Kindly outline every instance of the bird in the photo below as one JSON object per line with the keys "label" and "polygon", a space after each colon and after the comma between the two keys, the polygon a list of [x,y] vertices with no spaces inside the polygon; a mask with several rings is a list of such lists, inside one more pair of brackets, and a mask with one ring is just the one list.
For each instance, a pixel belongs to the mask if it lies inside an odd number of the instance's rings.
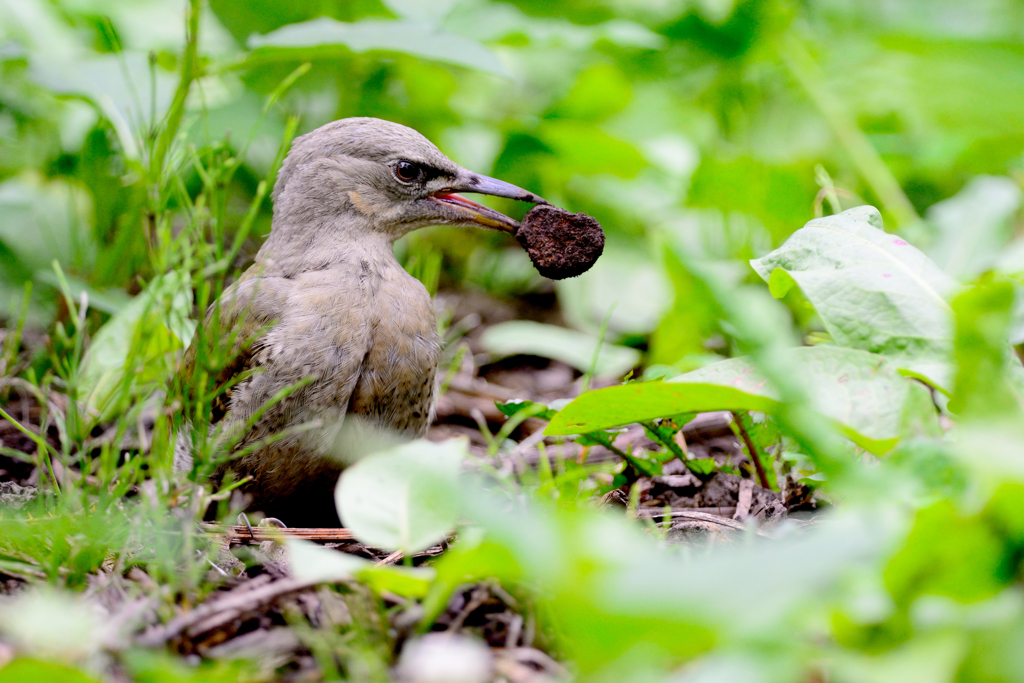
{"label": "bird", "polygon": [[[291,526],[340,526],[332,492],[345,463],[337,457],[339,426],[355,422],[405,437],[423,437],[432,419],[438,392],[436,378],[441,343],[431,298],[423,284],[405,272],[395,256],[393,242],[412,231],[434,225],[473,227],[516,233],[519,222],[457,193],[483,194],[546,205],[544,198],[509,183],[467,170],[448,158],[422,134],[402,124],[360,116],[332,122],[294,139],[274,183],[272,227],[251,265],[223,293],[207,313],[204,326],[220,335],[213,343],[231,344],[236,353],[226,368],[212,368],[222,392],[213,403],[210,428],[234,435],[234,456],[217,467],[211,478],[222,483],[229,472],[236,482],[248,478],[242,486],[249,511],[260,511]],[[194,472],[192,429],[186,421],[175,436],[174,470]],[[188,387],[198,365],[199,331],[184,355],[178,381]]]}

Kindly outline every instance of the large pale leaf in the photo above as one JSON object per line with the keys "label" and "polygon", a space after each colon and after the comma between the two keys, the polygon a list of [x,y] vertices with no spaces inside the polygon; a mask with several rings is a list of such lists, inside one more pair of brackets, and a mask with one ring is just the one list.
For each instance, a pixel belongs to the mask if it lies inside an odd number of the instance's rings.
{"label": "large pale leaf", "polygon": [[391,550],[401,550],[407,554],[417,552],[443,539],[454,527],[457,520],[458,505],[453,493],[457,485],[459,467],[465,451],[461,442],[451,441],[438,444],[419,439],[381,453],[368,456],[344,470],[336,490],[336,498],[340,517],[356,538],[370,546]]}
{"label": "large pale leaf", "polygon": [[40,60],[33,63],[31,72],[33,79],[41,85],[57,93],[80,96],[88,99],[103,112],[114,128],[124,151],[129,157],[136,158],[141,154],[140,142],[146,131],[157,124],[170,106],[177,83],[176,75],[150,63],[149,53],[126,51],[118,54],[102,55],[85,59],[59,62]]}
{"label": "large pale leaf", "polygon": [[928,250],[929,256],[950,275],[965,280],[971,279],[992,266],[1012,235],[1011,220],[1021,205],[1022,195],[1020,187],[1007,177],[979,176],[970,181],[956,196],[933,205],[928,211],[927,218],[938,230],[938,237]]}
{"label": "large pale leaf", "polygon": [[88,268],[97,248],[92,237],[89,217],[91,210],[88,194],[81,187],[59,180],[45,181],[35,176],[27,175],[0,182],[0,245],[7,248],[17,260],[17,264],[3,263],[0,276],[10,267],[17,265],[28,271],[51,270],[53,260],[57,261],[65,268],[71,267]]}
{"label": "large pale leaf", "polygon": [[352,23],[341,22],[327,17],[323,17],[309,21],[288,25],[262,36],[254,35],[248,41],[249,48],[257,51],[256,60],[271,57],[278,53],[288,59],[306,58],[341,47],[359,53],[377,50],[401,53],[506,76],[506,71],[493,53],[478,42],[422,23],[393,20],[364,20]]}
{"label": "large pale leaf", "polygon": [[[595,335],[556,326],[527,321],[511,321],[489,327],[483,334],[480,341],[484,349],[490,353],[499,356],[526,354],[559,360],[583,372],[588,371],[594,360],[599,341]],[[595,376],[622,376],[640,362],[640,353],[632,348],[609,344],[601,344],[594,371]]]}
{"label": "large pale leaf", "polygon": [[[794,234],[779,248],[762,258],[751,261],[751,265],[766,280],[773,295],[781,298],[794,286],[798,287],[816,309],[829,333],[838,345],[909,359],[908,365],[927,359],[946,359],[951,346],[952,330],[951,311],[946,299],[957,286],[956,281],[940,269],[919,250],[902,239],[881,230],[881,216],[874,207],[861,206],[836,215],[812,220]],[[946,377],[928,377],[941,387],[947,383]]]}
{"label": "large pale leaf", "polygon": [[[927,389],[900,375],[895,365],[882,356],[861,351],[830,346],[793,348],[791,361],[797,368],[817,410],[837,423],[844,434],[863,448],[876,453],[888,452],[904,434],[922,431],[935,433],[936,419]],[[547,430],[548,434],[578,434],[682,413],[718,410],[733,410],[775,412],[780,408],[775,391],[744,357],[710,365],[663,382],[633,383],[590,392],[573,401],[553,418]]]}
{"label": "large pale leaf", "polygon": [[425,567],[417,568],[388,565],[377,566],[373,562],[351,554],[323,547],[312,542],[289,537],[286,541],[291,574],[301,580],[328,583],[334,583],[357,579],[378,590],[386,590],[402,596],[420,598],[426,594],[436,573],[433,568]]}

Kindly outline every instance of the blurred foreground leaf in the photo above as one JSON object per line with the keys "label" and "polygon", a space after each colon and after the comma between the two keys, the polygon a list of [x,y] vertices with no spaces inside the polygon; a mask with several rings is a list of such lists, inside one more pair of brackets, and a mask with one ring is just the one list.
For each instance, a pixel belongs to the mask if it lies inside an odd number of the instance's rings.
{"label": "blurred foreground leaf", "polygon": [[286,544],[289,556],[289,566],[293,575],[298,579],[326,583],[335,583],[353,580],[361,581],[377,591],[386,590],[401,596],[419,598],[426,595],[436,571],[429,567],[417,568],[388,565],[378,566],[373,562],[351,554],[323,547],[311,542],[288,537]]}
{"label": "blurred foreground leaf", "polygon": [[465,452],[464,446],[458,440],[437,444],[418,439],[388,451],[368,456],[343,471],[336,490],[338,511],[345,524],[360,541],[374,547],[390,550],[401,550],[408,556],[442,540],[455,527],[459,504],[450,494],[457,484],[459,467]]}
{"label": "blurred foreground leaf", "polygon": [[78,670],[61,664],[25,658],[19,658],[0,668],[0,683],[40,683],[44,681],[48,683],[98,683],[96,679],[85,674]]}

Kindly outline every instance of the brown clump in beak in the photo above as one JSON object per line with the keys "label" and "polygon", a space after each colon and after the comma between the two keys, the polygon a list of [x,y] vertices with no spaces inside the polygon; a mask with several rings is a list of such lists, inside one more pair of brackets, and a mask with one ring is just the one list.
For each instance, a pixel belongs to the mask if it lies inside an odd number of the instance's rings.
{"label": "brown clump in beak", "polygon": [[580,275],[590,269],[603,252],[605,237],[600,224],[591,216],[581,213],[572,213],[550,205],[537,205],[527,213],[515,234],[517,239],[526,251],[540,274],[550,279],[559,280]]}

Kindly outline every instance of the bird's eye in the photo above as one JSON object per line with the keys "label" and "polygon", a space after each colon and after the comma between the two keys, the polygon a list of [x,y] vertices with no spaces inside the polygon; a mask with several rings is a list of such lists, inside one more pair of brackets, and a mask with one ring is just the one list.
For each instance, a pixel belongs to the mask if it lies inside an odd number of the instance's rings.
{"label": "bird's eye", "polygon": [[423,179],[425,173],[422,165],[407,161],[399,161],[394,168],[394,174],[401,182],[415,182]]}

